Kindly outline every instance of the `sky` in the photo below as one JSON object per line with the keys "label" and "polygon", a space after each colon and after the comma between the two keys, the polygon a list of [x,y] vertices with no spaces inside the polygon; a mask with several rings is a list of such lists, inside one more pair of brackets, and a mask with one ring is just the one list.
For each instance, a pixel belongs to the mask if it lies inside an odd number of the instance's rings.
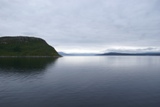
{"label": "sky", "polygon": [[0,0],[0,36],[30,36],[39,37],[45,39],[47,43],[54,47],[58,51],[69,53],[93,53],[113,51],[149,51],[160,51],[160,0]]}

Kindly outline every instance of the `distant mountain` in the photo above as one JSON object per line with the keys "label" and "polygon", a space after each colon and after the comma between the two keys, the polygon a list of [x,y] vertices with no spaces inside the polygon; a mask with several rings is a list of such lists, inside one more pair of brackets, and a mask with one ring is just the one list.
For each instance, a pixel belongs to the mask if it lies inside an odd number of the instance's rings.
{"label": "distant mountain", "polygon": [[113,55],[117,56],[115,55],[120,56],[160,56],[160,52],[153,52],[139,53],[124,53],[112,52],[108,52],[110,53],[96,54],[99,55],[104,56],[106,55],[115,56]]}
{"label": "distant mountain", "polygon": [[36,56],[43,57],[41,56],[49,57],[47,56],[54,57],[58,57],[60,56],[57,52],[52,46],[48,45],[46,41],[40,38],[32,37],[17,36],[15,37],[0,37],[0,55],[1,57],[8,56],[6,57],[11,56],[15,56],[19,57],[24,56]]}
{"label": "distant mountain", "polygon": [[65,56],[160,56],[160,52],[153,52],[139,53],[127,53],[113,52],[103,53],[99,54],[89,53],[90,54],[86,53],[68,53],[70,54],[62,52],[58,52],[60,55]]}
{"label": "distant mountain", "polygon": [[62,52],[57,52],[62,56],[69,56],[69,54]]}
{"label": "distant mountain", "polygon": [[60,55],[65,56],[95,56],[97,54],[89,53],[68,53],[62,52],[58,52]]}

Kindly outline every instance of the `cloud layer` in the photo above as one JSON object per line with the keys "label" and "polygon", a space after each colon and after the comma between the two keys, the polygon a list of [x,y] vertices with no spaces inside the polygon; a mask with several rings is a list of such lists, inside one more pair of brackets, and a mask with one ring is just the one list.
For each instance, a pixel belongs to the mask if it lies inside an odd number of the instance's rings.
{"label": "cloud layer", "polygon": [[99,51],[105,49],[109,47],[123,46],[140,47],[160,47],[160,5],[160,0],[0,0],[0,36],[9,35],[26,35],[35,36],[43,38],[50,44],[60,51],[78,50],[82,51],[89,50],[93,51],[97,50]]}
{"label": "cloud layer", "polygon": [[103,53],[114,52],[127,53],[147,53],[150,52],[148,53],[152,52],[156,53],[157,51],[159,53],[160,52],[160,48],[156,47],[119,47],[115,48],[109,48],[106,50],[101,52]]}

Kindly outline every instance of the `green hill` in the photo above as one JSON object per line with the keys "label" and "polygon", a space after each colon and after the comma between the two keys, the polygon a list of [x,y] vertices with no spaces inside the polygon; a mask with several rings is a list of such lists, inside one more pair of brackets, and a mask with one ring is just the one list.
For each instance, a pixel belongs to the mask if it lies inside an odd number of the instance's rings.
{"label": "green hill", "polygon": [[28,37],[19,36],[15,37],[0,37],[0,56],[28,56],[43,57],[41,56],[50,57],[58,57],[61,56],[57,53],[55,49],[46,43],[46,41],[40,38],[32,37]]}

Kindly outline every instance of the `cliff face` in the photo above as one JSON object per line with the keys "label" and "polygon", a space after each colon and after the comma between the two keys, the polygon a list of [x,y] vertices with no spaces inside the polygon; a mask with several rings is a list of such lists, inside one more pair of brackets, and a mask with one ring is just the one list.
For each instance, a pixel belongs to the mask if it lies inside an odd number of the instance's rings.
{"label": "cliff face", "polygon": [[52,47],[46,43],[46,41],[40,38],[30,37],[16,36],[18,37],[0,37],[0,56],[49,56],[58,57],[60,56],[53,47]]}

